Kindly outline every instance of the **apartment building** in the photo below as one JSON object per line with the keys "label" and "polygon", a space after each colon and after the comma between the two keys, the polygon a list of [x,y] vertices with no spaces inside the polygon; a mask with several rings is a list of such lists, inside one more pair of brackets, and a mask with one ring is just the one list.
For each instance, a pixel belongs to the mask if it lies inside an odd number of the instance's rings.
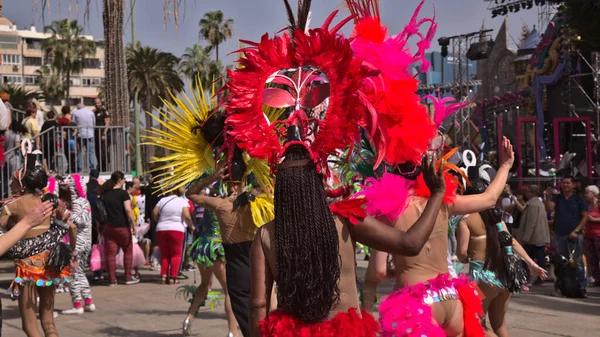
{"label": "apartment building", "polygon": [[[33,25],[28,29],[20,30],[7,18],[0,14],[0,83],[7,84],[21,85],[30,90],[39,90],[36,72],[40,67],[48,62],[44,57],[42,42],[52,35],[37,31]],[[71,78],[70,98],[72,106],[82,102],[87,106],[93,106],[99,89],[104,82],[104,41],[94,40],[92,36],[83,36],[87,39],[94,41],[96,46],[95,54],[89,56],[85,61],[85,67],[80,74],[73,74]],[[49,106],[59,107],[67,102],[53,101],[47,101],[42,103]]]}

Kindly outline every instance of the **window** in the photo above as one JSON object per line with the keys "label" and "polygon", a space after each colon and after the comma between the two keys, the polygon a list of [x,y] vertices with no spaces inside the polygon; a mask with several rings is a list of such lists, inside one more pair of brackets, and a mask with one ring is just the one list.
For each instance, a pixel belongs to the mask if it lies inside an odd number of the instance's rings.
{"label": "window", "polygon": [[8,54],[3,54],[2,57],[2,64],[5,65],[20,65],[21,61],[21,59],[20,55]]}
{"label": "window", "polygon": [[74,107],[77,106],[80,102],[81,104],[81,98],[70,98],[70,105]]}
{"label": "window", "polygon": [[29,49],[33,49],[38,50],[42,49],[42,40],[36,39],[26,39],[27,48]]}
{"label": "window", "polygon": [[101,64],[99,59],[84,59],[84,68],[91,69],[97,69],[101,68]]}
{"label": "window", "polygon": [[70,85],[73,86],[81,86],[81,79],[79,78],[71,78],[70,81]]}
{"label": "window", "polygon": [[17,50],[18,48],[18,38],[17,36],[5,35],[0,35],[0,49],[13,49]]}
{"label": "window", "polygon": [[59,99],[50,99],[46,98],[45,101],[45,105],[48,106],[61,106],[62,104],[61,100]]}
{"label": "window", "polygon": [[28,75],[24,76],[24,84],[27,85],[33,86],[39,84],[39,78],[36,76],[35,76]]}
{"label": "window", "polygon": [[24,65],[27,66],[41,66],[42,64],[42,58],[40,57],[24,57]]}
{"label": "window", "polygon": [[100,60],[100,69],[104,69],[105,67],[105,62],[104,60]]}
{"label": "window", "polygon": [[89,97],[84,97],[83,100],[83,104],[86,106],[94,106],[95,104],[95,99],[97,98]]}
{"label": "window", "polygon": [[102,82],[102,79],[100,78],[82,78],[82,85],[85,87],[97,87],[101,86]]}
{"label": "window", "polygon": [[22,84],[22,76],[12,75],[3,75],[2,77],[4,85],[5,84]]}

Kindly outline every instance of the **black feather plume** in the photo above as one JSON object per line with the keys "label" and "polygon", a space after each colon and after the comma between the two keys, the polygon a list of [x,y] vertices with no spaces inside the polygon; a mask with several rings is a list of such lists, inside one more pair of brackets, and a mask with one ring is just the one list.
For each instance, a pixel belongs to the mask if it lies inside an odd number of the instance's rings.
{"label": "black feather plume", "polygon": [[53,248],[50,252],[48,257],[47,268],[52,271],[59,272],[63,270],[64,268],[69,266],[72,258],[72,251],[69,245],[68,245],[63,242],[58,242]]}
{"label": "black feather plume", "polygon": [[297,28],[301,30],[301,31],[305,31],[307,24],[312,0],[298,0],[297,26]]}
{"label": "black feather plume", "polygon": [[286,8],[286,13],[287,11],[288,18],[290,25],[289,29],[290,29],[291,34],[293,35],[294,32],[297,26],[296,27],[296,22],[294,14],[288,0],[284,0],[284,4]]}

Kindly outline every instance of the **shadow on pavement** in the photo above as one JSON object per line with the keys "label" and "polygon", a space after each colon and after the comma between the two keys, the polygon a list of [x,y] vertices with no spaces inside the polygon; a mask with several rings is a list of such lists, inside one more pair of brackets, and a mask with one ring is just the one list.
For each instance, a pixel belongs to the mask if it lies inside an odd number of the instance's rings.
{"label": "shadow on pavement", "polygon": [[148,337],[162,337],[177,336],[181,336],[180,332],[176,333],[172,333],[165,331],[154,331],[134,330],[130,330],[118,327],[110,327],[102,329],[96,331],[96,336],[126,337],[137,337],[141,336]]}

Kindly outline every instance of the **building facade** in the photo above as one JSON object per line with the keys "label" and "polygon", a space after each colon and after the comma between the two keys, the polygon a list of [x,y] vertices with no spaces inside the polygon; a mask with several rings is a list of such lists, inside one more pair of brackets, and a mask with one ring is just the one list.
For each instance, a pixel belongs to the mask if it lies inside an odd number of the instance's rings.
{"label": "building facade", "polygon": [[[52,35],[40,32],[32,25],[29,29],[21,30],[7,18],[0,14],[0,84],[9,84],[22,86],[27,90],[40,90],[36,73],[43,65],[48,63],[44,56],[42,45],[43,41]],[[84,38],[94,41],[96,48],[95,53],[86,58],[84,68],[81,73],[71,75],[70,102],[60,101],[46,101],[41,103],[48,107],[59,107],[64,104],[76,105],[82,103],[87,106],[94,106],[94,99],[98,96],[99,88],[103,86],[105,76],[104,69],[104,42],[100,40],[94,40],[92,36],[84,36]]]}

